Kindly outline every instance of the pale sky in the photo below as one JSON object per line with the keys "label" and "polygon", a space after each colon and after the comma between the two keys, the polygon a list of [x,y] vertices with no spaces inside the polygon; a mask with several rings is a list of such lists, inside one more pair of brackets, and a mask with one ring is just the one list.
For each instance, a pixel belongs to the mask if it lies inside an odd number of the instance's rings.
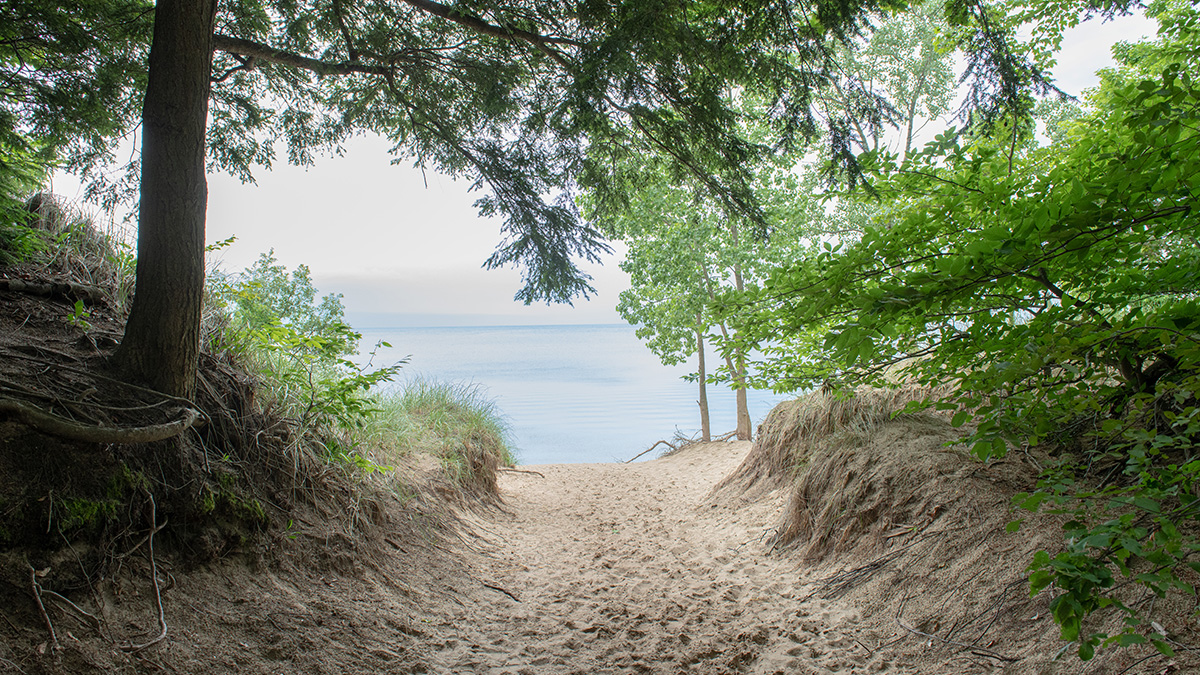
{"label": "pale sky", "polygon": [[[245,185],[226,175],[210,175],[207,238],[210,243],[236,235],[238,241],[220,254],[223,269],[237,271],[253,263],[259,254],[273,248],[278,259],[290,268],[307,263],[320,293],[341,293],[350,319],[357,326],[412,325],[619,323],[621,319],[614,309],[619,292],[629,286],[627,276],[617,268],[618,258],[610,257],[603,266],[587,266],[598,292],[591,301],[577,301],[574,306],[525,306],[511,299],[521,285],[518,270],[484,271],[480,266],[500,240],[499,221],[480,218],[471,204],[479,195],[467,192],[467,183],[412,168],[409,161],[393,166],[384,140],[366,135],[348,142],[343,156],[319,159],[313,167],[299,168],[280,163],[273,171],[258,170],[258,185]],[[1134,40],[1154,33],[1154,23],[1138,16],[1107,24],[1091,21],[1068,33],[1055,75],[1061,88],[1075,94],[1096,83],[1095,70],[1111,64],[1109,45],[1118,40]],[[69,176],[56,178],[54,190],[69,197],[78,189]]]}

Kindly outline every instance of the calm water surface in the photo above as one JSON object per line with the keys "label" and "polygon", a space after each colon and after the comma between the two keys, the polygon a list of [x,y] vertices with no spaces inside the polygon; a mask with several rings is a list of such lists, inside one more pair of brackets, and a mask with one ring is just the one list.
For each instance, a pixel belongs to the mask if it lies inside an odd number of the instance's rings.
{"label": "calm water surface", "polygon": [[[362,328],[364,349],[383,339],[393,346],[380,351],[376,364],[387,364],[411,354],[397,385],[415,377],[480,384],[506,417],[522,464],[623,461],[635,455],[661,439],[671,440],[677,429],[690,436],[699,429],[698,386],[679,379],[695,367],[665,367],[635,336],[633,327],[620,325],[412,328]],[[709,385],[709,399],[714,435],[735,429],[734,393],[723,387]],[[767,392],[750,391],[750,411],[756,426],[775,403],[784,398]]]}

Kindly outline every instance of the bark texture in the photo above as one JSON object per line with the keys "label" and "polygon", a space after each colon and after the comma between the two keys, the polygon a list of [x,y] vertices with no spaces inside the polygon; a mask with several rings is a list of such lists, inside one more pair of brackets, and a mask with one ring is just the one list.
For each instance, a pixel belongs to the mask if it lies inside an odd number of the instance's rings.
{"label": "bark texture", "polygon": [[711,427],[706,385],[706,378],[705,347],[701,316],[697,315],[697,332],[698,369],[699,397],[698,404],[700,408],[702,434],[702,442],[711,442]]}
{"label": "bark texture", "polygon": [[129,377],[170,395],[191,398],[195,390],[204,271],[204,238],[207,192],[205,169],[205,142],[213,46],[213,27],[217,0],[160,0],[156,6],[147,88],[143,111],[142,167],[135,295],[124,339],[116,354],[116,363]]}

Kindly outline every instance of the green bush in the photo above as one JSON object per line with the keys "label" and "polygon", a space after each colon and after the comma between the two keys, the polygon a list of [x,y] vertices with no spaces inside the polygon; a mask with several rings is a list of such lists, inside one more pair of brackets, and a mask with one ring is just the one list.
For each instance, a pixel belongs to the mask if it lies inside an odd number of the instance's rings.
{"label": "green bush", "polygon": [[273,252],[262,255],[255,265],[236,276],[216,274],[209,279],[211,301],[224,312],[223,328],[214,333],[211,346],[238,354],[262,375],[266,391],[272,402],[294,421],[306,437],[324,447],[329,459],[346,462],[367,470],[378,468],[359,452],[356,434],[378,410],[370,390],[394,377],[401,364],[372,369],[371,361],[360,367],[347,357],[356,353],[362,336],[342,320],[344,312],[339,296],[327,295],[318,302],[307,267],[301,265],[293,274],[276,262]]}
{"label": "green bush", "polygon": [[[1119,589],[1138,585],[1159,596],[1171,591],[1196,592],[1186,580],[1200,567],[1200,459],[1200,246],[1200,129],[1200,67],[1194,55],[1200,32],[1200,11],[1186,2],[1154,4],[1162,28],[1158,40],[1124,48],[1120,68],[1106,74],[1081,117],[1061,124],[1053,144],[1034,146],[1028,121],[1008,120],[987,136],[944,133],[922,151],[899,157],[882,152],[863,155],[862,163],[873,178],[873,194],[849,197],[875,200],[879,224],[854,242],[828,243],[775,272],[767,283],[724,305],[741,334],[768,356],[758,373],[767,384],[786,389],[866,383],[886,385],[896,376],[949,391],[941,400],[923,402],[950,411],[980,460],[1001,457],[1013,447],[1045,446],[1057,454],[1036,492],[1017,496],[1017,507],[1069,514],[1064,551],[1039,553],[1030,566],[1032,592],[1058,587],[1050,608],[1064,639],[1077,643],[1081,658],[1091,658],[1097,647],[1152,642],[1165,653],[1171,648]],[[1112,609],[1126,622],[1114,635],[1092,629],[1089,614]]]}

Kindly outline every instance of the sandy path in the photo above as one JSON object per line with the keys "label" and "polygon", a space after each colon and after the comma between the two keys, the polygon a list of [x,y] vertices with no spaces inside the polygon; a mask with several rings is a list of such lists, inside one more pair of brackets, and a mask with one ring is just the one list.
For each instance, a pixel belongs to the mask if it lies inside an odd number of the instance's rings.
{"label": "sandy path", "polygon": [[430,625],[429,666],[433,672],[522,673],[712,673],[735,672],[759,673],[894,672],[897,667],[855,643],[857,617],[816,600],[800,601],[805,594],[795,563],[761,555],[760,541],[779,506],[770,500],[736,509],[703,503],[708,490],[746,455],[749,443],[700,446],[670,457],[639,464],[546,465],[522,468],[544,474],[505,473],[502,482],[507,511],[476,523],[487,544],[477,572],[478,589],[462,589],[467,601]]}

